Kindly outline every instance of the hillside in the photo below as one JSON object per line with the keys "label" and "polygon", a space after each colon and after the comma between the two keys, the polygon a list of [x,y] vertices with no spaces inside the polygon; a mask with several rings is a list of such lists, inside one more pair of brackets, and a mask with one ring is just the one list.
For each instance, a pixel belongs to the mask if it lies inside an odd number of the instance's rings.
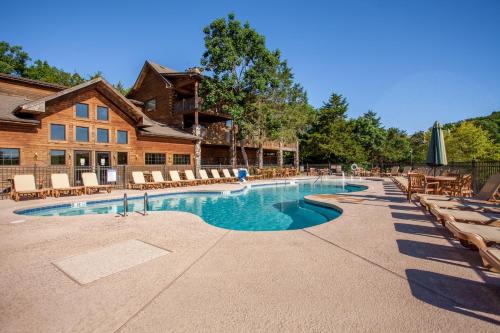
{"label": "hillside", "polygon": [[452,128],[464,121],[468,121],[472,122],[476,125],[481,127],[489,132],[492,139],[498,144],[500,143],[500,111],[493,111],[490,115],[482,117],[477,117],[463,120],[458,122],[444,124],[443,128],[448,129]]}

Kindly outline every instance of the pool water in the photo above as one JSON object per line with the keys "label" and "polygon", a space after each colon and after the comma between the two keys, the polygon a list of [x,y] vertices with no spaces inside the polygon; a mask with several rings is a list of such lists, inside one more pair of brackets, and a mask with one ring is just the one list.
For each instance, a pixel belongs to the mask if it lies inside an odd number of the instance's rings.
{"label": "pool water", "polygon": [[[340,216],[341,211],[304,202],[303,197],[311,194],[340,193],[359,191],[367,188],[359,185],[347,185],[343,187],[337,183],[326,182],[314,184],[308,182],[304,183],[256,186],[236,192],[218,193],[193,193],[157,195],[149,197],[148,211],[184,211],[198,215],[209,224],[226,229],[260,231],[283,230],[291,230],[304,228],[324,223]],[[18,211],[18,214],[42,216],[69,216],[91,214],[98,214],[123,213],[123,200],[109,200],[69,204]],[[128,207],[128,212],[143,211],[144,207],[143,197],[129,198]]]}

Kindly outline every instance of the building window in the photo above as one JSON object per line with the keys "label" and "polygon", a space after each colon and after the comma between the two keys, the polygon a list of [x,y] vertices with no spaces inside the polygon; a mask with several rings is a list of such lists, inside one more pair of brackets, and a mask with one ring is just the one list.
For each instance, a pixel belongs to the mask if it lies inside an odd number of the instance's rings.
{"label": "building window", "polygon": [[145,104],[144,109],[145,107],[145,111],[150,111],[148,112],[155,111],[156,107],[156,99],[150,99],[146,101]]}
{"label": "building window", "polygon": [[118,152],[117,155],[117,164],[120,165],[127,165],[128,163],[128,153],[126,152]]}
{"label": "building window", "polygon": [[50,136],[51,140],[63,141],[67,140],[66,139],[65,125],[57,124],[51,124],[50,127]]}
{"label": "building window", "polygon": [[117,132],[117,144],[128,144],[128,133],[127,131],[119,130]]}
{"label": "building window", "polygon": [[109,131],[108,129],[104,129],[98,128],[97,131],[97,142],[100,143],[109,143]]}
{"label": "building window", "polygon": [[66,164],[65,151],[66,150],[50,150],[50,153],[51,165],[64,165]]}
{"label": "building window", "polygon": [[188,154],[174,154],[173,157],[173,164],[176,165],[189,165],[190,163],[190,155]]}
{"label": "building window", "polygon": [[75,137],[76,141],[83,142],[89,142],[89,128],[87,127],[81,127],[77,126],[76,129]]}
{"label": "building window", "polygon": [[98,106],[97,109],[97,120],[106,121],[110,120],[109,119],[109,111],[107,107],[102,106]]}
{"label": "building window", "polygon": [[225,123],[226,127],[228,128],[232,128],[233,123],[232,120],[227,120]]}
{"label": "building window", "polygon": [[14,148],[0,148],[0,165],[20,165],[20,149]]}
{"label": "building window", "polygon": [[88,104],[78,103],[76,105],[76,117],[81,118],[89,118],[89,106]]}
{"label": "building window", "polygon": [[145,164],[150,165],[154,165],[165,164],[166,159],[166,155],[163,153],[146,153],[145,156]]}

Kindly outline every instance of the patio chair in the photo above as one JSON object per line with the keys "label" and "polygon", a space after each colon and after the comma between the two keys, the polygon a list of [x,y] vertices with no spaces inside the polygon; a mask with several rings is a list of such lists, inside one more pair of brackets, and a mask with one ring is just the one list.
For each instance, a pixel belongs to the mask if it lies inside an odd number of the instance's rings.
{"label": "patio chair", "polygon": [[186,177],[186,179],[192,182],[194,186],[195,185],[202,184],[206,182],[201,179],[197,179],[194,174],[193,171],[188,169],[189,170],[185,170],[184,173]]}
{"label": "patio chair", "polygon": [[[420,201],[421,205],[429,209],[429,204],[434,204],[439,207],[448,208],[455,208],[460,209],[461,207],[469,205],[473,209],[473,205],[481,205],[485,208],[494,208],[497,204],[500,197],[500,174],[496,174],[491,176],[490,176],[477,195],[470,198],[466,198],[443,195],[416,194],[415,198]],[[469,208],[462,207],[467,210]]]}
{"label": "patio chair", "polygon": [[181,185],[191,185],[194,183],[191,181],[187,180],[183,180],[181,179],[178,171],[176,170],[170,170],[169,173],[170,177],[172,181],[177,183]]}
{"label": "patio chair", "polygon": [[13,200],[18,201],[23,197],[40,198],[46,198],[47,194],[49,193],[49,189],[37,189],[34,176],[32,175],[14,175],[14,183],[13,190],[11,196]]}
{"label": "patio chair", "polygon": [[142,171],[133,171],[132,174],[132,178],[133,182],[129,183],[129,189],[137,189],[142,190],[147,189],[158,188],[160,185],[154,182],[146,182]]}
{"label": "patio chair", "polygon": [[438,182],[427,182],[425,175],[416,173],[409,173],[408,176],[409,180],[408,181],[408,186],[407,195],[409,202],[413,193],[422,193],[426,194],[431,193],[436,193],[438,188],[439,184]]}
{"label": "patio chair", "polygon": [[205,182],[209,184],[211,184],[217,182],[217,180],[208,177],[206,170],[202,169],[199,171],[201,179]]}
{"label": "patio chair", "polygon": [[100,185],[98,182],[96,173],[82,173],[81,175],[82,179],[85,189],[86,194],[91,194],[92,192],[97,193],[101,191],[101,190],[105,190],[108,193],[110,193],[112,189],[112,185]]}
{"label": "patio chair", "polygon": [[85,194],[85,190],[84,186],[70,186],[68,175],[65,173],[60,173],[58,174],[51,174],[51,183],[52,185],[51,192],[54,197],[58,197],[62,194],[77,195]]}
{"label": "patio chair", "polygon": [[229,170],[227,169],[222,169],[223,174],[225,179],[230,181],[231,182],[235,182],[239,179],[236,177],[231,176]]}
{"label": "patio chair", "polygon": [[410,173],[412,168],[410,167],[412,166],[405,166],[402,171],[401,174],[403,176],[407,177],[408,173]]}
{"label": "patio chair", "polygon": [[152,176],[154,183],[161,187],[162,188],[174,186],[176,186],[180,184],[174,181],[168,181],[164,180],[163,175],[161,171],[152,171]]}

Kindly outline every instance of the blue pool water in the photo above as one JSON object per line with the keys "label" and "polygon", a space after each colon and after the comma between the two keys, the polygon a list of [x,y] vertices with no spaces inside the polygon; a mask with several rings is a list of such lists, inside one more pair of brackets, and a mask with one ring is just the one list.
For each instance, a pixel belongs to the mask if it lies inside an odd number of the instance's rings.
{"label": "blue pool water", "polygon": [[[250,189],[228,193],[201,193],[150,195],[149,200],[148,211],[183,211],[193,213],[200,216],[208,223],[221,228],[236,230],[268,231],[275,230],[288,230],[299,229],[320,224],[336,218],[340,215],[340,211],[304,202],[303,198],[310,194],[343,193],[363,190],[367,187],[356,185],[348,185],[344,187],[334,183],[313,184],[309,182],[290,185],[278,185],[254,186]],[[123,200],[108,200],[106,201],[95,201],[46,207],[17,211],[18,214],[42,216],[69,216],[91,214],[123,213]],[[143,197],[129,198],[128,212],[143,211],[144,206]]]}

